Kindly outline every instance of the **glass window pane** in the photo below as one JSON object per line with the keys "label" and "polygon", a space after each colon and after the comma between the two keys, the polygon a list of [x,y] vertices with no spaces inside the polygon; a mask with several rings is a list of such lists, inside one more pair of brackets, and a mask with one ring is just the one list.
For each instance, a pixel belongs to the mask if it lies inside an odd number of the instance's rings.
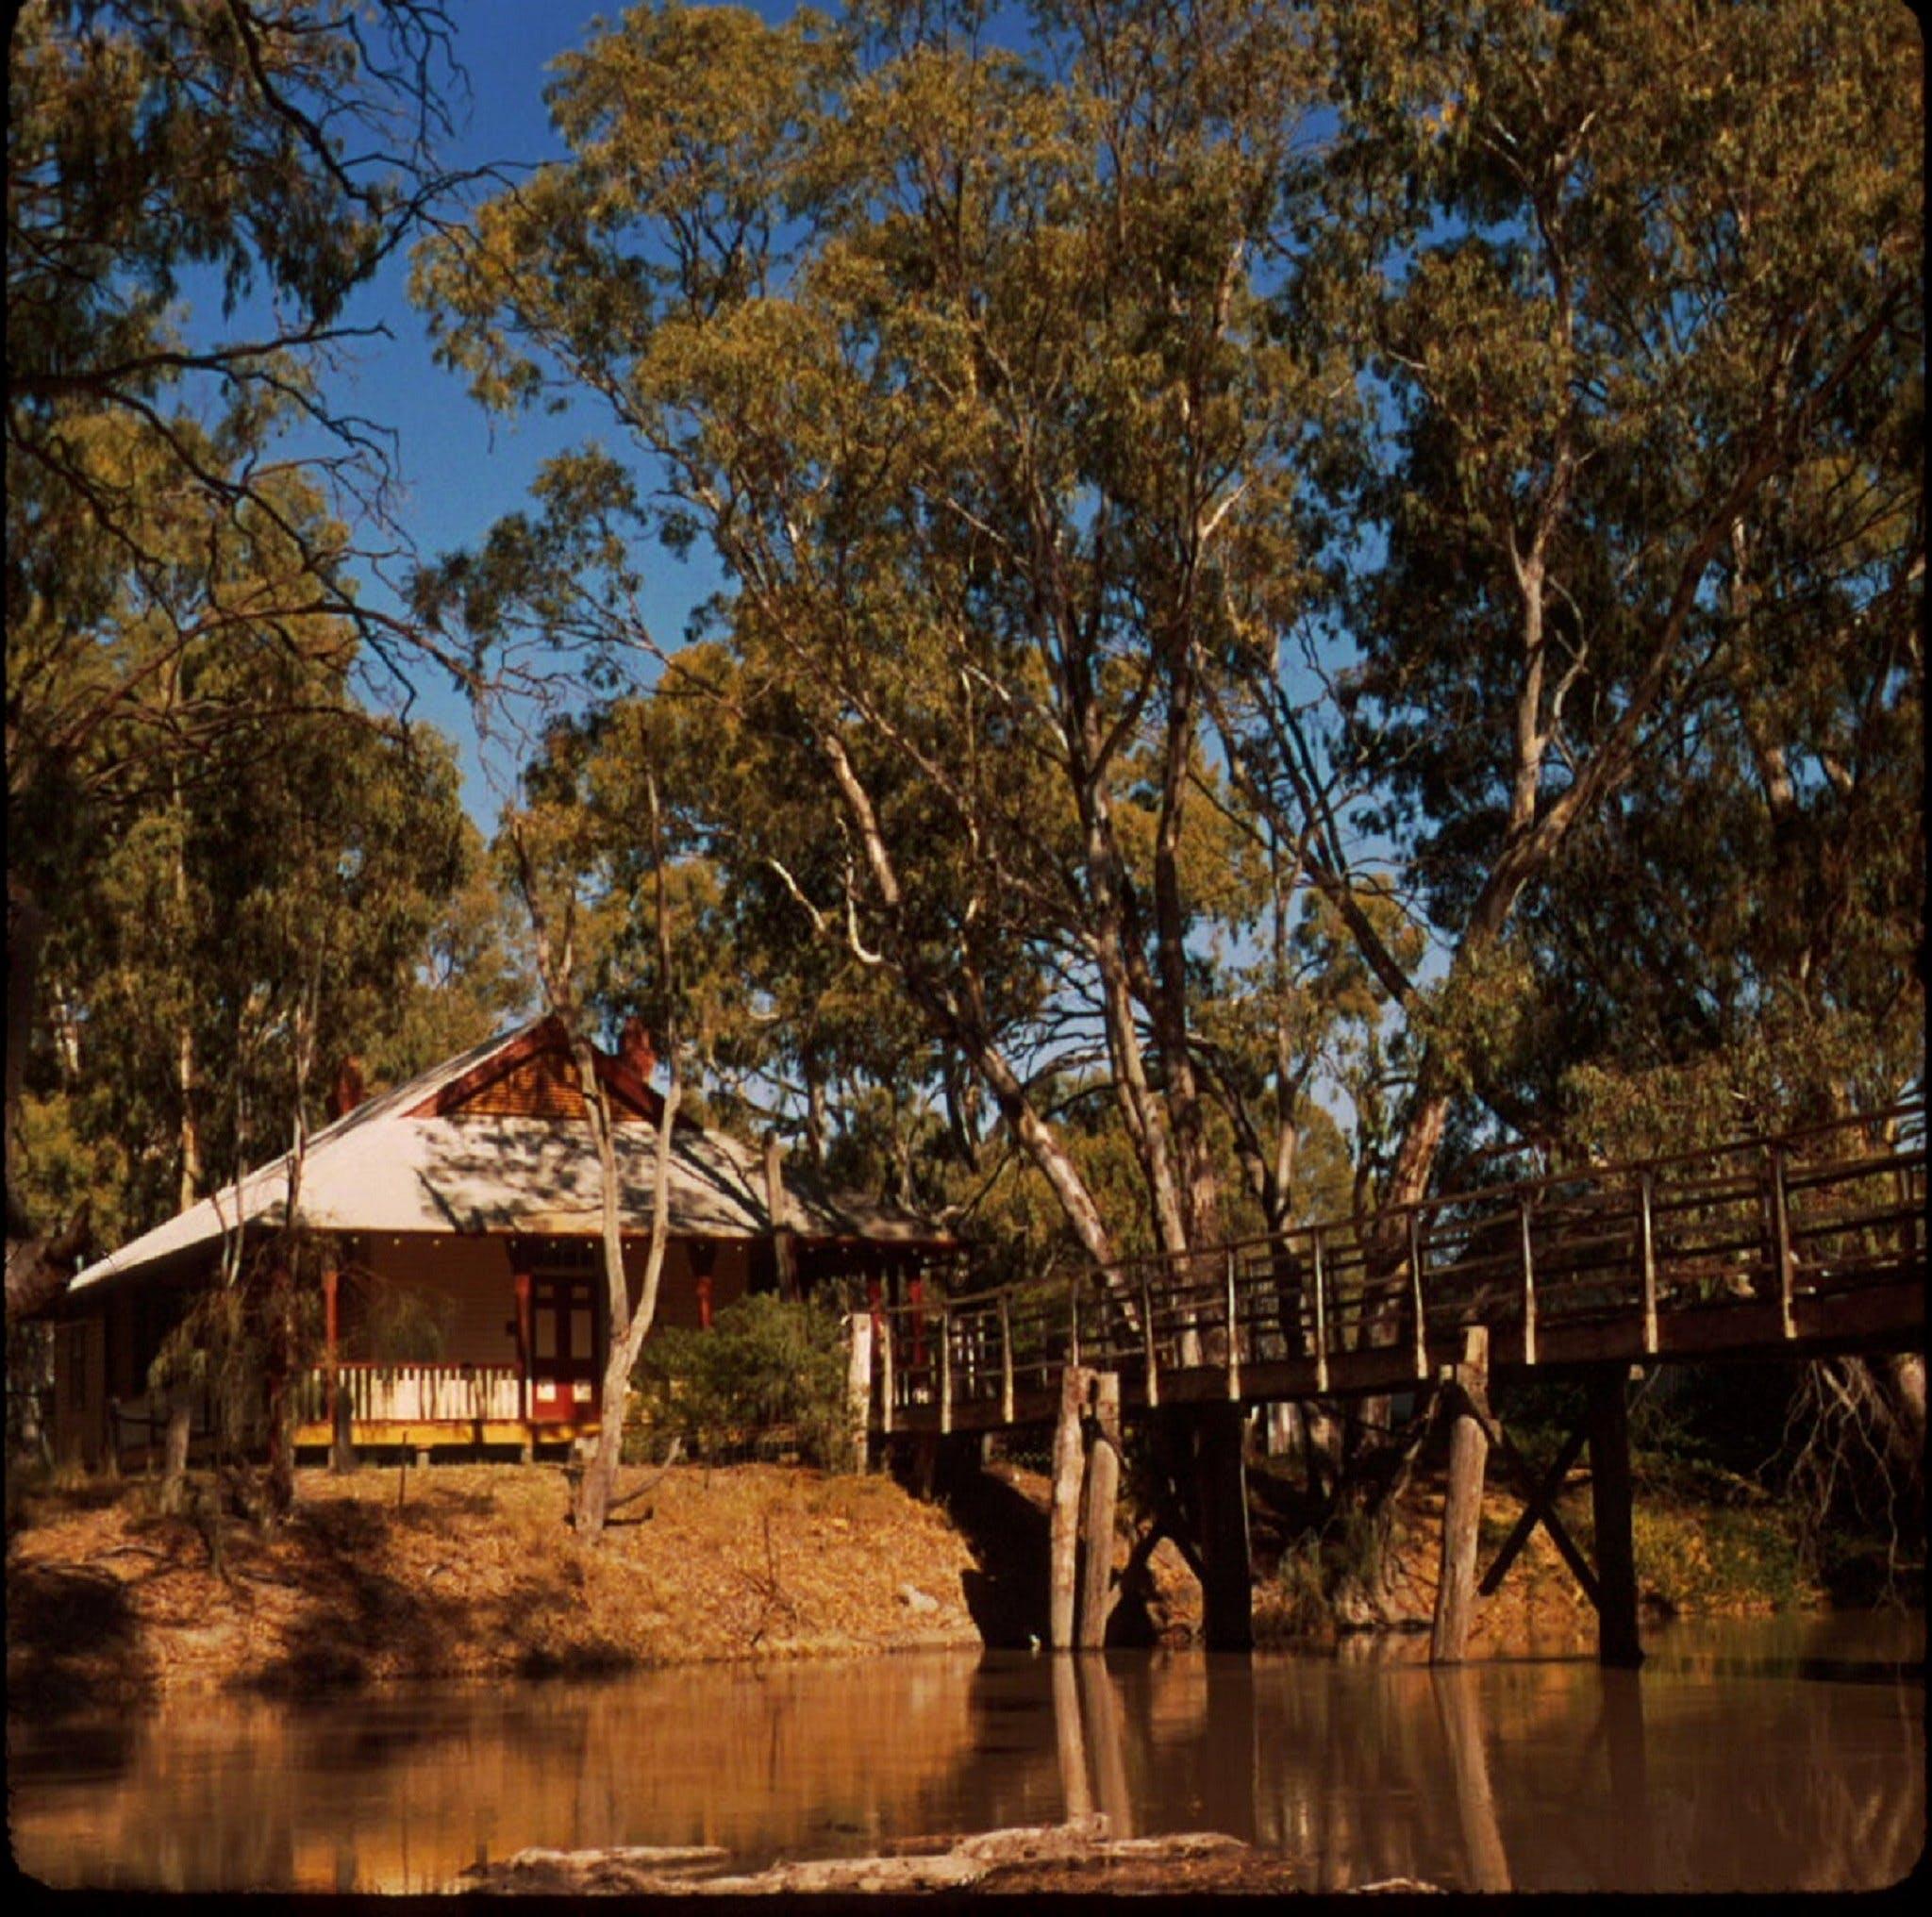
{"label": "glass window pane", "polygon": [[548,1359],[556,1358],[556,1317],[552,1312],[545,1310],[537,1313],[535,1320],[535,1353],[538,1358]]}
{"label": "glass window pane", "polygon": [[591,1314],[588,1309],[578,1309],[572,1313],[572,1341],[571,1355],[575,1358],[588,1359],[592,1357],[591,1325]]}

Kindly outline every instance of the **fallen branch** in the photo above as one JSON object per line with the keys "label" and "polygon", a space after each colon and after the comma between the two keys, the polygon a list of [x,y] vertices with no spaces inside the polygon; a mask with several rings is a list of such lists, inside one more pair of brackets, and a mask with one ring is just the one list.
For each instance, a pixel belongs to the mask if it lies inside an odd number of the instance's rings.
{"label": "fallen branch", "polygon": [[[718,1875],[726,1854],[714,1849],[657,1850],[627,1847],[577,1851],[526,1849],[503,1861],[475,1865],[448,1887],[451,1891],[560,1894],[605,1893],[762,1894],[944,1892],[969,1889],[992,1874],[1034,1866],[1099,1862],[1144,1867],[1157,1886],[1163,1871],[1208,1860],[1262,1857],[1237,1838],[1208,1831],[1139,1839],[1110,1840],[1107,1817],[1093,1814],[1060,1825],[1006,1828],[957,1838],[900,1840],[880,1856],[782,1861],[752,1875]],[[1284,1859],[1279,1863],[1285,1886],[1293,1867]]]}

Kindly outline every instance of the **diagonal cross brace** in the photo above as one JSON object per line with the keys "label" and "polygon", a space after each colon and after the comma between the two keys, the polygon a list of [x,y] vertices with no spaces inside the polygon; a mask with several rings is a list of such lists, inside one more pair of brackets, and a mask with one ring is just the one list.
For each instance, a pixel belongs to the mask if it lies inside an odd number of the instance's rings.
{"label": "diagonal cross brace", "polygon": [[1588,1440],[1587,1426],[1574,1430],[1540,1481],[1502,1427],[1491,1420],[1483,1419],[1486,1431],[1521,1483],[1527,1499],[1525,1509],[1477,1589],[1483,1597],[1493,1594],[1541,1521],[1593,1607],[1601,1610],[1600,1586],[1594,1572],[1557,1514],[1554,1502],[1567,1475],[1580,1456]]}

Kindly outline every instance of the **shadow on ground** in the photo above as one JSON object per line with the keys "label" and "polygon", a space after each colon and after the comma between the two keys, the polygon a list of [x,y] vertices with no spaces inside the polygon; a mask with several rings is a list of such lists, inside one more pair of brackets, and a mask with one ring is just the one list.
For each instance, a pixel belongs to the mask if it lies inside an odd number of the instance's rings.
{"label": "shadow on ground", "polygon": [[962,1592],[972,1622],[988,1646],[1024,1648],[1034,1639],[1043,1642],[1048,1635],[1050,1523],[1047,1508],[995,1467],[961,1470],[939,1488],[948,1514],[973,1552],[977,1567],[961,1575]]}
{"label": "shadow on ground", "polygon": [[9,1710],[63,1711],[86,1708],[108,1694],[123,1698],[148,1698],[158,1690],[158,1674],[151,1657],[141,1647],[136,1617],[125,1587],[110,1574],[94,1568],[46,1563],[21,1566],[9,1573],[7,1591],[8,1698]]}

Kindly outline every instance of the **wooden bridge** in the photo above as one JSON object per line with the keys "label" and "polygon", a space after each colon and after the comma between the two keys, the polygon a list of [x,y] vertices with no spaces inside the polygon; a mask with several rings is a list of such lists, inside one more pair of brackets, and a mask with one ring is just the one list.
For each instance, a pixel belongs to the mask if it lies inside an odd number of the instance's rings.
{"label": "wooden bridge", "polygon": [[[1149,1258],[1083,1273],[1063,1293],[1005,1288],[942,1299],[908,1296],[874,1313],[872,1426],[885,1441],[926,1440],[1084,1419],[1079,1453],[1109,1441],[1101,1425],[1128,1415],[1178,1434],[1194,1479],[1192,1541],[1175,1533],[1204,1576],[1210,1642],[1244,1643],[1250,1636],[1238,1413],[1243,1406],[1454,1389],[1451,1507],[1492,1443],[1529,1499],[1521,1531],[1484,1587],[1491,1589],[1536,1521],[1548,1526],[1603,1621],[1604,1655],[1635,1662],[1635,1575],[1629,1565],[1626,1384],[1633,1365],[1915,1349],[1924,1342],[1926,1275],[1924,1102],[1719,1149],[1541,1176],[1430,1198],[1366,1220],[1318,1223],[1177,1258]],[[1591,1383],[1591,1416],[1557,1467],[1533,1482],[1487,1407],[1487,1379],[1563,1372]],[[1589,1443],[1596,1499],[1598,1562],[1593,1571],[1563,1529],[1552,1501],[1568,1468]],[[1474,1554],[1474,1503],[1445,1519],[1443,1587],[1454,1613]],[[1459,1656],[1468,1592],[1458,1620],[1438,1596],[1439,1655]],[[1056,1642],[1100,1641],[1091,1617],[1076,1626],[1057,1613]]]}

